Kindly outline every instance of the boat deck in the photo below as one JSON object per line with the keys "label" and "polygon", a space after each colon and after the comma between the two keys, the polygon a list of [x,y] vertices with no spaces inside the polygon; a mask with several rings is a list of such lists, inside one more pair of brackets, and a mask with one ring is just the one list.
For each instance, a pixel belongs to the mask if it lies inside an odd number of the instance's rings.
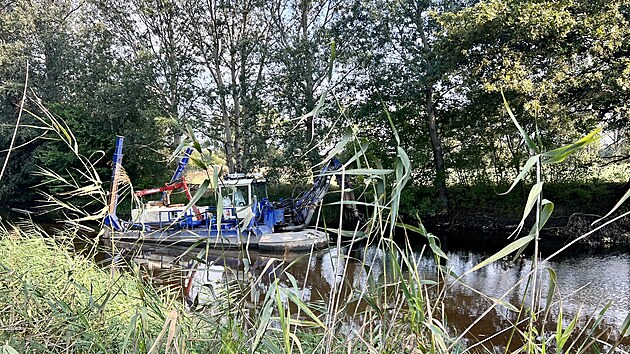
{"label": "boat deck", "polygon": [[208,242],[211,247],[224,249],[229,248],[250,247],[272,251],[297,251],[324,248],[328,243],[328,235],[322,231],[311,229],[296,231],[269,233],[258,236],[252,233],[245,232],[240,234],[226,233],[219,235],[214,231],[204,228],[197,229],[166,229],[151,231],[131,230],[120,232],[106,229],[104,237],[114,241],[141,241],[145,243],[190,245]]}

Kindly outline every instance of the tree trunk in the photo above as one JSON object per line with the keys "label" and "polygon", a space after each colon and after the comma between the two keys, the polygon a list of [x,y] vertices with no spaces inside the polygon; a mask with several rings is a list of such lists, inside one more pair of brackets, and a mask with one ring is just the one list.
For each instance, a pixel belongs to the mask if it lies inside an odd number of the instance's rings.
{"label": "tree trunk", "polygon": [[443,210],[448,210],[448,199],[446,185],[446,172],[444,163],[443,152],[437,128],[433,99],[433,86],[428,86],[426,90],[426,108],[428,128],[432,147],[436,173],[436,178],[435,182],[438,189],[440,203]]}
{"label": "tree trunk", "polygon": [[[165,40],[167,41],[167,48],[171,49],[167,52],[167,66],[168,70],[165,70],[165,74],[167,78],[168,93],[170,94],[169,101],[169,113],[173,119],[180,123],[179,110],[179,101],[178,78],[176,70],[177,64],[177,60],[174,49],[176,45],[174,37],[175,35],[173,25],[173,14],[169,13],[167,26],[167,32]],[[181,132],[179,127],[173,127],[173,141],[174,147],[180,146],[181,138]]]}
{"label": "tree trunk", "polygon": [[230,72],[232,84],[232,97],[234,108],[233,106],[234,124],[234,133],[233,146],[234,166],[235,172],[244,172],[242,169],[242,159],[240,142],[241,138],[241,131],[242,119],[241,115],[242,111],[239,89],[238,90],[239,84],[237,79],[235,58],[232,56],[230,64]]}
{"label": "tree trunk", "polygon": [[219,49],[222,45],[222,44],[217,31],[216,19],[213,18],[212,27],[212,33],[214,33],[212,53],[212,66],[207,66],[211,71],[214,70],[212,74],[215,80],[219,97],[219,103],[222,115],[224,134],[224,145],[226,157],[226,163],[230,174],[235,172],[233,149],[233,141],[232,128],[228,104],[226,98],[227,94],[228,94],[223,80],[221,66],[221,55]]}
{"label": "tree trunk", "polygon": [[[443,212],[448,210],[448,199],[446,185],[446,172],[444,163],[443,152],[440,138],[438,133],[434,105],[434,88],[430,77],[426,77],[427,83],[425,93],[425,106],[427,117],[428,128],[433,152],[436,174],[435,184],[438,189],[439,196],[440,208]],[[423,7],[417,7],[416,12],[415,21],[420,35],[423,46],[423,51],[427,56],[430,52],[430,44],[425,32],[424,22],[422,18]]]}
{"label": "tree trunk", "polygon": [[225,143],[226,161],[228,168],[229,173],[234,173],[235,169],[233,155],[232,138],[232,134],[229,114],[225,110],[223,113],[223,119],[225,134]]}
{"label": "tree trunk", "polygon": [[226,161],[229,173],[233,173],[235,172],[233,148],[233,139],[230,116],[226,99],[226,92],[219,65],[219,58],[217,50],[215,48],[215,66],[217,82],[217,85],[220,97],[220,104],[222,113],[224,133],[224,142],[226,157]]}
{"label": "tree trunk", "polygon": [[[313,76],[314,74],[314,66],[311,47],[310,45],[305,45],[304,48],[308,48],[309,53],[306,53],[304,66],[305,102],[305,109],[303,113],[309,112],[315,108],[315,94],[314,96],[315,85]],[[302,0],[300,4],[301,13],[300,24],[302,35],[302,40],[305,44],[309,42],[309,35],[308,31],[309,27],[308,12],[311,4],[310,0]],[[305,148],[310,148],[310,144],[315,138],[315,131],[313,121],[313,116],[306,118],[306,135]],[[309,153],[307,157],[311,166],[317,164],[319,159],[318,153],[316,149],[312,149]]]}

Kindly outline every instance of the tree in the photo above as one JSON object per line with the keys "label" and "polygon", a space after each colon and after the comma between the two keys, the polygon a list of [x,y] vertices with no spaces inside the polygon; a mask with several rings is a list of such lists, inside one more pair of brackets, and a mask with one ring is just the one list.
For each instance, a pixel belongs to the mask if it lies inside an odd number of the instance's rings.
{"label": "tree", "polygon": [[[14,125],[17,106],[24,84],[15,74],[24,75],[25,62],[30,62],[29,97],[37,96],[50,111],[65,121],[74,132],[81,150],[87,153],[102,151],[108,156],[112,155],[114,138],[118,133],[127,137],[126,161],[131,178],[140,184],[153,184],[165,179],[159,151],[163,135],[154,123],[154,118],[161,115],[156,95],[149,89],[152,77],[150,68],[143,60],[123,60],[119,55],[120,44],[100,20],[91,4],[68,1],[60,2],[42,1],[16,1],[3,13],[14,22],[2,22],[13,28],[0,29],[1,51],[13,48],[13,61],[7,61],[11,66],[3,65],[1,71],[4,78],[16,77],[3,82],[10,83],[1,94],[9,103],[0,117],[4,128]],[[33,128],[39,122],[26,113],[18,132],[17,146],[25,146],[11,152],[9,178],[3,182],[0,199],[15,202],[32,202],[35,197],[30,187],[39,182],[32,173],[39,166],[49,168],[61,174],[66,174],[78,165],[60,145],[48,140],[32,140],[43,132]],[[110,172],[106,157],[98,164],[104,181]],[[29,104],[27,108],[38,115],[37,105]],[[2,134],[2,147],[8,146],[4,139],[12,134]]]}
{"label": "tree", "polygon": [[261,97],[268,71],[268,58],[267,47],[269,32],[262,6],[264,2],[257,0],[250,0],[238,2],[230,2],[207,0],[191,5],[188,20],[196,25],[188,33],[188,37],[195,49],[197,61],[207,75],[204,85],[204,102],[209,112],[219,111],[218,116],[210,112],[203,132],[211,139],[221,141],[225,151],[229,172],[243,171],[243,156],[258,137],[252,129],[262,109],[262,101]]}
{"label": "tree", "polygon": [[203,108],[199,98],[199,71],[196,65],[194,48],[188,39],[187,34],[194,30],[194,22],[189,21],[190,6],[186,1],[168,0],[99,1],[95,0],[103,22],[121,45],[121,59],[130,62],[146,61],[150,66],[153,74],[150,87],[159,99],[159,103],[163,108],[163,115],[160,120],[161,125],[172,137],[174,146],[178,144],[187,124],[195,124]]}
{"label": "tree", "polygon": [[[531,133],[535,132],[546,146],[557,146],[582,135],[601,124],[613,131],[626,130],[629,112],[626,103],[628,96],[628,40],[630,33],[629,1],[597,1],[589,2],[567,1],[485,1],[460,11],[442,15],[439,20],[444,29],[441,35],[446,53],[457,66],[462,68],[462,78],[469,90],[468,97],[493,95],[494,100],[483,103],[496,107],[490,126],[495,127],[505,121],[499,91],[503,89],[517,116],[523,117],[521,123]],[[576,173],[564,173],[562,178],[572,178]],[[480,101],[468,100],[467,105],[479,105]],[[510,141],[502,138],[503,143]]]}
{"label": "tree", "polygon": [[[2,163],[7,159],[7,169],[0,188],[0,199],[15,202],[24,202],[33,198],[33,193],[29,187],[33,184],[34,178],[30,173],[35,167],[36,161],[32,153],[34,148],[43,142],[35,140],[40,133],[23,127],[36,123],[26,113],[21,118],[20,125],[16,127],[28,69],[29,86],[34,87],[51,88],[57,72],[48,69],[59,64],[50,44],[57,40],[61,45],[65,41],[59,36],[55,36],[54,28],[65,29],[62,19],[70,10],[71,4],[67,2],[51,3],[47,1],[7,1],[0,9],[0,103],[0,131],[0,140]],[[11,145],[14,129],[17,134],[12,150],[7,150]]]}
{"label": "tree", "polygon": [[326,118],[317,120],[314,115],[307,114],[315,109],[322,94],[324,95],[335,84],[330,81],[329,74],[331,51],[331,42],[334,38],[331,29],[339,13],[342,1],[336,0],[317,1],[307,0],[275,0],[270,2],[267,9],[270,13],[269,20],[273,35],[272,68],[273,75],[274,103],[282,120],[292,124],[285,124],[284,129],[277,130],[277,140],[282,141],[281,147],[284,152],[281,163],[285,170],[291,170],[292,179],[297,181],[308,175],[311,167],[320,162],[319,149],[318,144],[322,143],[331,127],[327,122],[326,114],[334,115],[334,103],[331,112],[319,112]]}
{"label": "tree", "polygon": [[[383,1],[364,2],[360,1],[350,1],[347,5],[347,16],[340,20],[337,26],[339,37],[340,57],[347,57],[356,67],[361,68],[356,76],[361,82],[357,83],[365,88],[363,96],[368,98],[364,103],[377,102],[381,101],[381,113],[384,106],[391,111],[393,117],[398,119],[395,123],[409,139],[403,143],[411,151],[424,144],[418,132],[426,130],[431,150],[435,176],[434,183],[438,191],[438,197],[443,209],[447,208],[448,204],[446,185],[447,171],[445,161],[444,143],[441,136],[439,114],[447,106],[452,98],[449,93],[456,84],[450,75],[449,58],[441,55],[437,34],[439,30],[434,14],[465,6],[468,2],[400,1],[393,2]],[[416,163],[425,160],[424,151],[420,147],[414,157]],[[371,104],[376,109],[377,105]]]}

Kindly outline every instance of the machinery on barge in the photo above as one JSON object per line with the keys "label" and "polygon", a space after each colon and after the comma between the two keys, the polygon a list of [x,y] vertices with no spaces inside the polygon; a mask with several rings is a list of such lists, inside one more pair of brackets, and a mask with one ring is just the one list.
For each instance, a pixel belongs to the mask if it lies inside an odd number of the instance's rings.
{"label": "machinery on barge", "polygon": [[[316,209],[321,203],[329,188],[334,171],[343,166],[336,157],[326,163],[320,174],[316,177],[311,188],[294,200],[280,200],[273,203],[267,196],[266,181],[261,174],[230,174],[221,181],[214,192],[217,200],[216,205],[208,206],[196,206],[183,173],[192,153],[192,148],[187,149],[180,161],[170,181],[163,186],[134,192],[140,198],[159,193],[163,194],[160,200],[143,203],[132,211],[130,220],[121,221],[116,214],[121,171],[123,141],[124,137],[118,135],[114,155],[108,212],[103,222],[104,236],[112,240],[137,241],[158,243],[197,244],[205,243],[217,248],[240,247],[254,247],[263,250],[308,250],[328,245],[328,236],[324,231],[308,228]],[[171,203],[170,196],[174,190],[183,190],[189,201],[188,205]]]}

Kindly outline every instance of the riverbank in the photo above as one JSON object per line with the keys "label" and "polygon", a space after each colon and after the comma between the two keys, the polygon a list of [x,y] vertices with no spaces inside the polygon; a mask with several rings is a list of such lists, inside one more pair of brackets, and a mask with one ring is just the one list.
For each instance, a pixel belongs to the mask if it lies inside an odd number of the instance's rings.
{"label": "riverbank", "polygon": [[[578,246],[606,247],[615,246],[630,247],[630,217],[622,218],[598,230],[594,231],[601,223],[594,225],[590,224],[602,216],[593,214],[574,213],[570,215],[562,215],[551,218],[541,233],[541,242],[550,246],[561,246],[574,242]],[[495,217],[483,214],[469,213],[435,217],[428,216],[423,221],[426,227],[437,235],[447,235],[452,242],[468,243],[473,242],[489,242],[501,244],[507,244],[511,239],[507,239],[515,230],[520,220],[518,217]],[[521,235],[525,234],[534,224],[530,217],[526,223]]]}
{"label": "riverbank", "polygon": [[[505,243],[520,222],[525,204],[525,197],[522,192],[514,191],[507,195],[500,195],[496,192],[507,190],[507,186],[494,188],[487,186],[452,186],[449,192],[450,210],[445,213],[437,211],[430,202],[432,193],[431,189],[411,188],[403,200],[404,219],[412,225],[416,218],[407,210],[418,213],[427,228],[437,235],[447,235],[453,241],[457,241],[461,237],[477,241]],[[591,225],[594,221],[602,217],[618,202],[625,192],[623,184],[607,183],[558,183],[545,185],[544,198],[551,200],[555,205],[554,212],[541,233],[541,242],[557,245],[565,245],[574,241],[581,246],[601,246],[620,245],[630,247],[630,217],[622,218],[598,230],[593,232],[602,223]],[[535,222],[534,212],[526,220],[522,233],[528,232]],[[619,215],[629,209],[626,204],[614,214]],[[415,210],[409,206],[414,199],[420,207]]]}
{"label": "riverbank", "polygon": [[[508,195],[499,195],[498,192],[507,190],[509,186],[498,186],[476,185],[474,186],[450,186],[449,191],[449,211],[445,213],[439,210],[435,190],[429,187],[408,186],[401,195],[400,215],[403,221],[411,225],[417,224],[417,215],[431,233],[443,237],[448,236],[451,241],[465,243],[481,241],[502,244],[508,242],[507,237],[513,232],[520,221],[525,203],[524,189],[518,187]],[[597,227],[590,224],[607,213],[619,200],[623,195],[627,186],[620,183],[596,183],[549,183],[545,185],[544,197],[554,202],[555,206],[554,213],[540,235],[543,243],[550,243],[554,246],[568,244]],[[605,246],[618,245],[630,247],[630,217],[625,217],[577,241],[581,246]],[[332,187],[331,192],[325,198],[322,219],[328,227],[336,228],[339,220],[339,205],[335,204],[339,199],[338,188]],[[294,197],[306,188],[296,185],[275,185],[269,187],[269,195],[272,200]],[[23,210],[30,210],[29,205],[20,204],[0,207],[0,216],[5,220],[24,218],[27,214],[9,210],[9,206]],[[41,216],[32,215],[28,217],[37,217],[39,222],[45,223],[54,222],[56,215],[49,214]],[[130,202],[123,202],[119,207],[119,215],[130,215]],[[534,223],[534,217],[527,218],[523,233],[527,231]],[[627,205],[621,208],[617,214],[629,210]],[[200,204],[216,202],[209,199],[203,200]]]}

